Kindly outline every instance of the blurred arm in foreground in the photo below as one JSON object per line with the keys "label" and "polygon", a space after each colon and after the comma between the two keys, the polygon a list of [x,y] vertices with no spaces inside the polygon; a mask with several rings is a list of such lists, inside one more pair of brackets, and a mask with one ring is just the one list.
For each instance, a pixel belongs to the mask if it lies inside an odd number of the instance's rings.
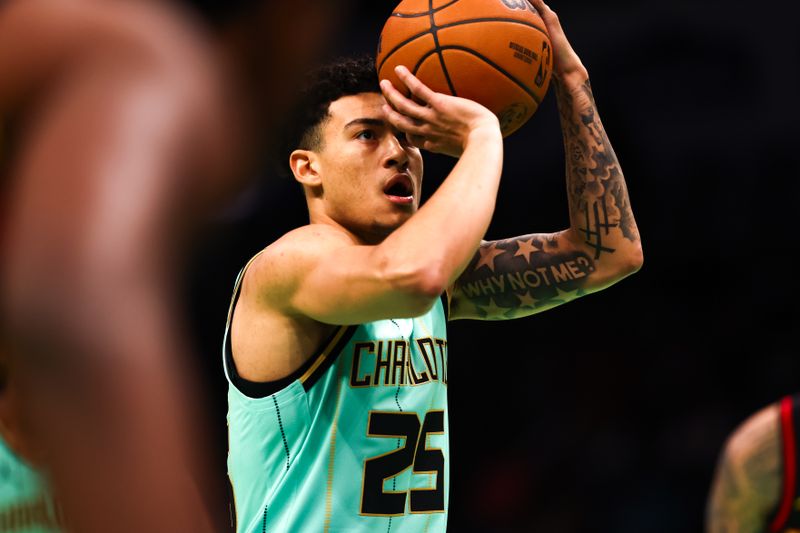
{"label": "blurred arm in foreground", "polygon": [[[16,379],[31,440],[35,441],[71,530],[104,532],[211,531],[215,528],[202,500],[211,479],[199,425],[203,418],[191,401],[196,396],[175,289],[184,251],[202,219],[240,186],[242,176],[250,175],[290,99],[297,79],[315,56],[340,7],[329,1],[308,2],[303,11],[303,39],[289,31],[297,10],[274,2],[226,3],[212,24],[203,24],[194,15],[166,3],[20,0],[5,2],[0,11],[0,102],[2,195],[6,205],[2,227],[2,330],[9,347],[11,379]],[[284,57],[287,48],[293,50],[291,62]]]}

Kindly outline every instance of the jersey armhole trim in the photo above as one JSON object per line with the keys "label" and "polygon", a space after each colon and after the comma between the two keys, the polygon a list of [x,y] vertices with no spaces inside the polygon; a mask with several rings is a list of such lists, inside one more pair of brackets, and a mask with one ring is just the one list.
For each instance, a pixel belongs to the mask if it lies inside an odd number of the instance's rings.
{"label": "jersey armhole trim", "polygon": [[447,291],[444,291],[440,297],[442,303],[444,315],[445,317],[445,321],[448,322],[450,318],[450,300],[449,295]]}
{"label": "jersey armhole trim", "polygon": [[351,326],[341,326],[338,329],[315,358],[312,358],[313,362],[310,366],[304,366],[305,372],[298,378],[307,392],[336,360],[338,356],[350,340],[358,327],[353,325]]}

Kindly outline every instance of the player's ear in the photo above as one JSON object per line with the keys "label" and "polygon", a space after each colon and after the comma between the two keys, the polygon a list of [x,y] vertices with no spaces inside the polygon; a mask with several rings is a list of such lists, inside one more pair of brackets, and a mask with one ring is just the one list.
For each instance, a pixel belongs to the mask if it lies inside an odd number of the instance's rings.
{"label": "player's ear", "polygon": [[299,149],[292,152],[290,156],[290,167],[296,180],[303,185],[313,188],[321,186],[321,178],[318,169],[319,163],[314,152],[309,150],[303,150]]}

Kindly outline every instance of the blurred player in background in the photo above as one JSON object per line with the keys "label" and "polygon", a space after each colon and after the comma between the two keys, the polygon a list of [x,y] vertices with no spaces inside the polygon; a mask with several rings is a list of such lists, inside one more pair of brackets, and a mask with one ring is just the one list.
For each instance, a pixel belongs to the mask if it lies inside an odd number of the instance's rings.
{"label": "blurred player in background", "polygon": [[800,395],[785,397],[749,417],[730,436],[721,455],[714,478],[707,508],[707,532],[712,533],[800,533],[800,498],[798,452],[798,432],[800,428]]}
{"label": "blurred player in background", "polygon": [[[212,482],[205,452],[203,428],[176,295],[185,252],[200,221],[234,192],[245,179],[254,174],[296,90],[295,81],[319,52],[342,7],[341,1],[310,0],[299,6],[289,2],[218,0],[179,3],[117,0],[10,0],[0,3],[0,173],[2,177],[0,300],[4,368],[18,398],[13,403],[27,440],[34,444],[72,532],[204,532],[218,529],[202,501]],[[302,19],[303,34],[294,31]]]}
{"label": "blurred player in background", "polygon": [[[240,274],[231,304],[225,338],[225,367],[229,385],[229,467],[236,503],[238,531],[445,531],[449,486],[446,313],[452,319],[501,320],[527,316],[605,288],[635,272],[642,264],[641,244],[621,169],[598,115],[586,70],[566,39],[555,13],[538,0],[532,3],[543,16],[554,50],[554,79],[566,149],[570,228],[554,234],[533,234],[492,242],[481,241],[493,214],[503,160],[503,144],[497,117],[476,102],[432,92],[404,67],[397,72],[415,99],[406,98],[386,81],[379,87],[372,61],[347,60],[320,70],[307,92],[303,113],[297,113],[290,165],[305,194],[311,223],[284,235],[252,259]],[[459,158],[451,173],[419,211],[422,171],[421,148]],[[513,364],[503,359],[524,356],[522,351],[512,354],[486,354],[470,363],[485,366],[488,381],[508,381]],[[474,401],[491,401],[494,393],[487,382]],[[616,343],[617,332],[596,332]]]}

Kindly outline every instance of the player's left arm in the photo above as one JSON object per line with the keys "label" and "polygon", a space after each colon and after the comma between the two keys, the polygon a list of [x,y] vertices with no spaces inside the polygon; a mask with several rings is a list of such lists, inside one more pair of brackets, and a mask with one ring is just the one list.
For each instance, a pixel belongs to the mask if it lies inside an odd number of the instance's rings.
{"label": "player's left arm", "polygon": [[601,122],[588,78],[588,73],[566,38],[555,13],[540,0],[534,0],[533,4],[544,20],[554,48],[554,65],[553,86],[557,99],[565,148],[570,228],[554,234],[532,234],[509,239],[482,243],[473,259],[449,291],[451,319],[467,318],[491,320],[516,318],[540,312],[609,286],[638,270],[643,260],[640,236],[633,214],[622,169]]}

